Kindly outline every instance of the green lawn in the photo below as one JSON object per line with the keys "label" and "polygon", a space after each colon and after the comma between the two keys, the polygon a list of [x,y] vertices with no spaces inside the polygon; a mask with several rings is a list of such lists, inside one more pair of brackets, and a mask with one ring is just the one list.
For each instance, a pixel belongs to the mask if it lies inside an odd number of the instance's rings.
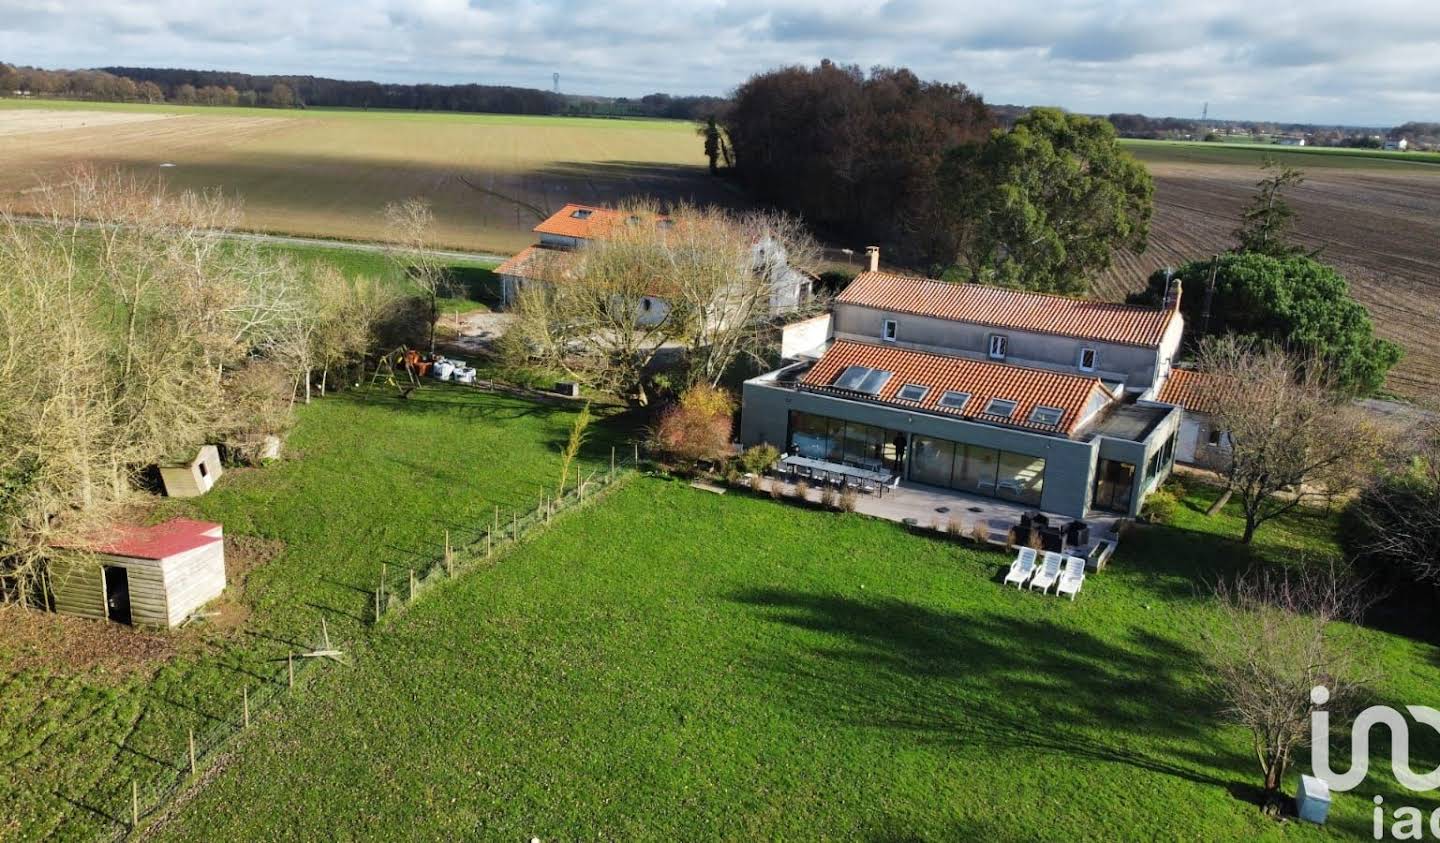
{"label": "green lawn", "polygon": [[[394,284],[405,293],[420,294],[419,288],[414,285],[392,258],[382,252],[332,247],[289,244],[263,246],[266,251],[286,255],[304,264],[326,263],[336,267],[349,277],[366,276]],[[487,309],[499,301],[499,283],[493,273],[496,263],[481,261],[454,261],[448,267],[452,277],[450,295],[441,298],[439,304],[443,315]]]}
{"label": "green lawn", "polygon": [[[350,669],[332,671],[244,738],[233,764],[160,830],[168,839],[389,838],[424,839],[1058,839],[1322,839],[1326,833],[1262,818],[1248,798],[1257,779],[1244,733],[1217,721],[1193,631],[1210,617],[1201,582],[1246,563],[1250,552],[1225,538],[1236,526],[1234,512],[1204,520],[1208,490],[1189,498],[1176,526],[1138,529],[1075,603],[1001,587],[996,580],[1007,558],[859,517],[816,512],[737,494],[718,497],[659,479],[638,479],[593,510],[572,516],[495,567],[472,574],[382,629]],[[1379,698],[1391,702],[1429,700],[1440,676],[1435,647],[1367,630],[1348,631],[1380,653]],[[1334,519],[1301,513],[1262,530],[1259,557],[1289,560],[1334,549]],[[1370,793],[1434,809],[1436,800],[1402,797],[1378,760],[1363,792],[1337,795],[1330,830],[1353,838],[1369,835]],[[1417,770],[1440,760],[1440,744],[1420,746]]]}
{"label": "green lawn", "polygon": [[1166,161],[1255,167],[1269,156],[1288,165],[1303,168],[1347,168],[1389,169],[1393,167],[1425,170],[1433,173],[1433,167],[1440,165],[1440,153],[1325,147],[1296,147],[1240,142],[1212,142],[1124,139],[1121,143],[1142,161]]}
{"label": "green lawn", "polygon": [[[406,565],[427,564],[440,554],[447,527],[457,544],[474,540],[477,530],[492,520],[494,507],[528,509],[558,481],[560,451],[574,416],[567,408],[435,384],[403,402],[388,390],[336,394],[301,409],[301,423],[287,444],[291,458],[269,468],[228,471],[211,494],[190,502],[168,501],[162,514],[178,512],[221,521],[228,536],[279,554],[251,571],[242,589],[232,587],[225,608],[229,623],[192,629],[166,639],[179,651],[150,677],[50,664],[18,670],[22,658],[0,634],[0,768],[14,785],[0,790],[0,839],[85,839],[114,832],[129,815],[131,781],[137,779],[147,800],[183,766],[187,729],[195,728],[204,736],[222,733],[239,718],[243,687],[259,696],[283,676],[285,653],[314,643],[323,616],[335,638],[348,644],[364,640],[381,563],[398,573]],[[616,422],[603,418],[595,428],[591,466],[607,462]],[[231,547],[229,570],[233,580],[245,558]]]}

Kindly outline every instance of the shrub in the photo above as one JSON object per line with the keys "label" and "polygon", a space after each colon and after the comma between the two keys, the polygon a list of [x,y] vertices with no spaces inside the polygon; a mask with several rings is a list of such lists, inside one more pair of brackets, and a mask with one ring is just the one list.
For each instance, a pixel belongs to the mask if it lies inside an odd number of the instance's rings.
{"label": "shrub", "polygon": [[858,495],[854,490],[847,487],[844,491],[840,493],[838,500],[838,506],[841,511],[846,512],[855,512],[858,502]]}
{"label": "shrub", "polygon": [[772,479],[769,484],[768,488],[771,498],[777,500],[781,498],[785,491],[785,486],[784,482],[778,479]]}
{"label": "shrub", "polygon": [[738,467],[735,463],[732,462],[727,464],[724,473],[724,478],[727,484],[731,486],[738,486],[742,485],[743,479]]}
{"label": "shrub", "polygon": [[731,444],[733,403],[727,391],[701,384],[688,389],[677,402],[663,412],[657,425],[651,430],[649,446],[685,470],[693,470],[699,462],[723,460],[731,451]]}
{"label": "shrub", "polygon": [[810,492],[810,485],[806,480],[801,479],[795,484],[794,493],[797,498],[803,501],[808,501],[808,497]]}
{"label": "shrub", "polygon": [[978,544],[985,544],[989,542],[989,533],[988,526],[982,521],[977,519],[972,525],[970,533],[970,538]]}
{"label": "shrub", "polygon": [[827,485],[822,488],[820,498],[821,506],[827,509],[832,509],[837,507],[837,495],[835,491],[832,487]]}
{"label": "shrub", "polygon": [[744,452],[739,460],[745,471],[756,474],[762,474],[768,471],[775,465],[779,458],[779,453],[777,449],[767,443],[763,443],[751,447]]}
{"label": "shrub", "polygon": [[1150,523],[1165,524],[1172,523],[1179,508],[1179,501],[1174,492],[1167,488],[1161,488],[1151,493],[1147,498],[1142,508],[1142,514]]}
{"label": "shrub", "polygon": [[749,484],[752,491],[758,494],[765,492],[765,481],[762,475],[754,474],[749,477]]}
{"label": "shrub", "polygon": [[947,521],[946,530],[951,536],[958,538],[964,534],[963,523],[960,519],[955,518],[951,518]]}

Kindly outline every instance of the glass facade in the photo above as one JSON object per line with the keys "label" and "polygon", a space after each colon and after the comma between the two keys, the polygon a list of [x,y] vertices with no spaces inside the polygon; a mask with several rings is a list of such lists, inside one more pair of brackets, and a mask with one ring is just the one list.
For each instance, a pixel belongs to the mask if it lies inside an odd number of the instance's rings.
{"label": "glass facade", "polygon": [[805,457],[860,466],[882,465],[893,466],[895,454],[894,441],[896,433],[880,427],[799,412],[791,412],[789,422],[789,439],[787,450]]}
{"label": "glass facade", "polygon": [[939,438],[917,435],[911,441],[909,479],[916,482],[1038,506],[1043,492],[1045,462],[1043,458],[973,445],[966,445]]}

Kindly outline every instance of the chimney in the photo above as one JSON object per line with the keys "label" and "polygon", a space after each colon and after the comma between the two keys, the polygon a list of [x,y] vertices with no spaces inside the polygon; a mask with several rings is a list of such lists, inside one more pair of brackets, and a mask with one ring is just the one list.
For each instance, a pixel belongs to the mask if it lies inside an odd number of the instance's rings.
{"label": "chimney", "polygon": [[879,246],[866,246],[866,253],[869,259],[869,272],[877,272],[879,268]]}

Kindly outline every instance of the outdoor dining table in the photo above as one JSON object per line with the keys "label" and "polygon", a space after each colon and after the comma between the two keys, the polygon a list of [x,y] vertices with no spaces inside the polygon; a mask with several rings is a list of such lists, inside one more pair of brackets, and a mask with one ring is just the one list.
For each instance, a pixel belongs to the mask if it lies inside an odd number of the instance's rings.
{"label": "outdoor dining table", "polygon": [[781,459],[781,466],[810,468],[809,470],[844,475],[876,483],[880,495],[883,496],[885,488],[895,480],[894,474],[883,470],[878,471],[817,459],[792,455]]}

